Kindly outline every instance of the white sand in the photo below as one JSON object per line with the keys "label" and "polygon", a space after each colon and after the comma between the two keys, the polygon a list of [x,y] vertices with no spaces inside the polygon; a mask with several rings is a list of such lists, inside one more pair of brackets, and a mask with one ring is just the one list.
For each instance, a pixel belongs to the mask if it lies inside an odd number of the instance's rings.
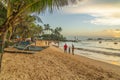
{"label": "white sand", "polygon": [[62,52],[60,49],[54,47],[50,47],[40,52],[33,54],[24,54],[6,53],[4,54],[2,66],[2,72],[0,75],[0,80],[120,80],[120,67],[109,64],[102,62],[90,59],[80,56],[67,54]]}

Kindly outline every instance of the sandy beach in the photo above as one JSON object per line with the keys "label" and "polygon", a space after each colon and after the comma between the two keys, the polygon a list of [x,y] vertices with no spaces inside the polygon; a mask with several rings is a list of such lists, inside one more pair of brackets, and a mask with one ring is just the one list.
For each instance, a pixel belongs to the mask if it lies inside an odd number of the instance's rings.
{"label": "sandy beach", "polygon": [[1,74],[0,75],[0,80],[120,80],[120,66],[117,66],[102,62],[94,60],[84,57],[76,55],[73,55],[65,53],[60,49],[52,46],[49,47],[41,51],[34,54],[30,54],[14,53],[5,53],[3,57],[2,70]]}

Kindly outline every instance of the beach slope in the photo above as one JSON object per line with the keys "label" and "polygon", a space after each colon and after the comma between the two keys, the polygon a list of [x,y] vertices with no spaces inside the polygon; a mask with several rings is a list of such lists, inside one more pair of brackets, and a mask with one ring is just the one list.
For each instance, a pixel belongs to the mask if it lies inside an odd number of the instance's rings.
{"label": "beach slope", "polygon": [[106,63],[94,60],[80,56],[68,54],[67,53],[63,53],[63,51],[58,48],[52,46],[48,48],[34,54],[30,54],[12,53],[5,53],[3,57],[2,70],[1,74],[0,75],[0,80],[120,80],[120,67],[118,66],[113,65]]}

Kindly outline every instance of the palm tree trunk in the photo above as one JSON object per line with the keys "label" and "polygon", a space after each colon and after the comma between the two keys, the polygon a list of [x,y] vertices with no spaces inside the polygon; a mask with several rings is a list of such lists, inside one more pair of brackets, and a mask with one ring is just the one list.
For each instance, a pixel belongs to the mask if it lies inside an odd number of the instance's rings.
{"label": "palm tree trunk", "polygon": [[10,41],[12,36],[12,32],[9,33],[8,41]]}
{"label": "palm tree trunk", "polygon": [[1,36],[0,43],[0,71],[1,73],[2,61],[4,51],[5,41],[7,33],[7,31],[5,32],[3,32]]}

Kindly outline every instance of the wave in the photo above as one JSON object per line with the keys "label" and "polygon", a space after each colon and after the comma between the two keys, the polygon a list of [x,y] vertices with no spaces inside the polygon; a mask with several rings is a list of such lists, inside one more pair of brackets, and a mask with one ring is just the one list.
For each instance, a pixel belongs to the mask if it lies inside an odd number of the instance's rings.
{"label": "wave", "polygon": [[120,49],[111,48],[101,47],[92,46],[88,46],[88,47],[92,47],[96,48],[105,49],[109,50],[120,51]]}
{"label": "wave", "polygon": [[120,58],[120,53],[107,52],[106,51],[94,50],[82,48],[76,48],[74,49],[86,51],[90,52],[99,53],[106,55],[119,56]]}

